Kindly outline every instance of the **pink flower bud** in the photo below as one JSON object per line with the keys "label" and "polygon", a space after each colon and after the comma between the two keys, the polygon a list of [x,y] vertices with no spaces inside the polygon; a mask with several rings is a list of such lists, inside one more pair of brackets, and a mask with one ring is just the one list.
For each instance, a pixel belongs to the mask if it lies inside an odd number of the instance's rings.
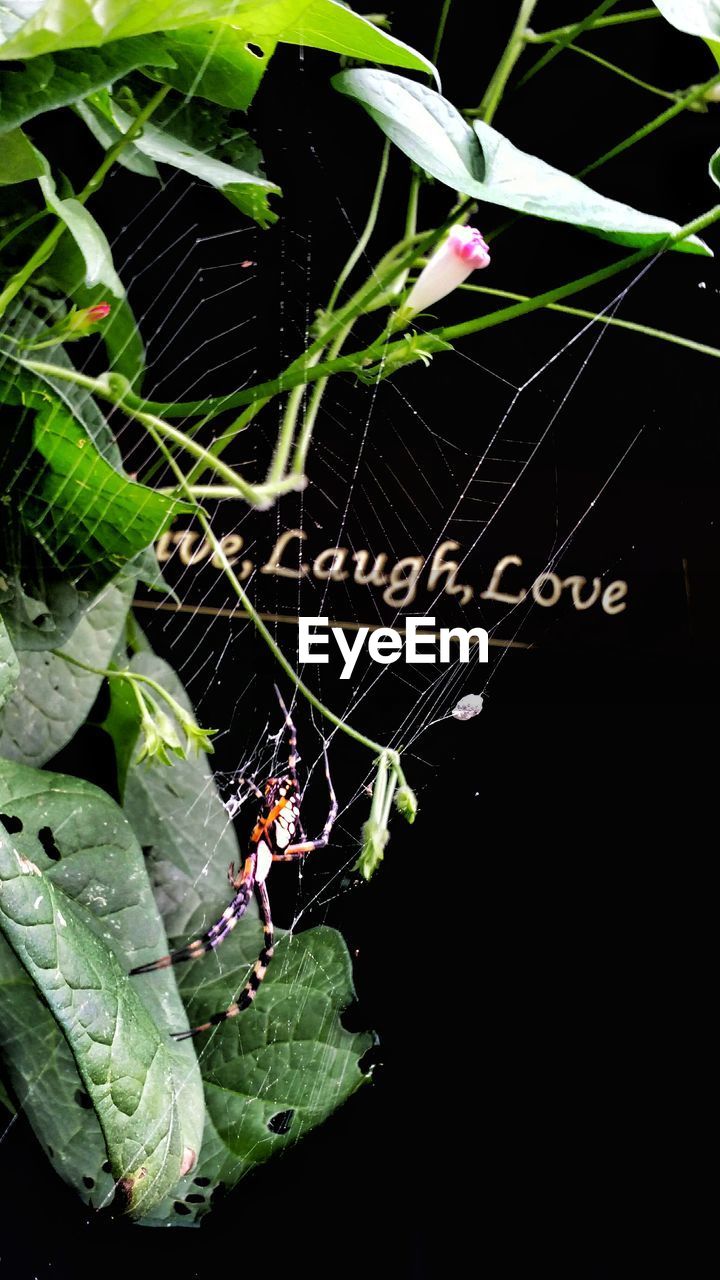
{"label": "pink flower bud", "polygon": [[101,302],[85,310],[85,321],[89,324],[94,324],[106,318],[111,313],[111,305],[105,302]]}
{"label": "pink flower bud", "polygon": [[452,226],[447,237],[430,259],[413,286],[403,310],[404,314],[424,311],[451,292],[464,282],[473,270],[487,267],[490,262],[489,248],[477,228],[461,225]]}

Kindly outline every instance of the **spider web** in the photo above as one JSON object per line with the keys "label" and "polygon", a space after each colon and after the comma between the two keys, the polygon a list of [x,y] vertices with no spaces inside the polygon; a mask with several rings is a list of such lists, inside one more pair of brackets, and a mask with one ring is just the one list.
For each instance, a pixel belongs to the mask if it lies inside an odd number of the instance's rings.
{"label": "spider web", "polygon": [[[385,699],[399,710],[387,746],[400,749],[411,781],[415,762],[428,763],[438,789],[446,784],[430,730],[451,719],[458,703],[467,694],[488,698],[514,647],[538,642],[537,609],[529,598],[487,613],[476,596],[467,606],[437,590],[417,597],[407,609],[382,607],[377,591],[359,595],[343,583],[300,577],[290,586],[258,572],[277,536],[289,528],[320,530],[322,545],[386,551],[390,558],[419,553],[427,563],[446,539],[463,537],[457,553],[458,580],[489,543],[496,558],[498,527],[522,513],[534,467],[552,449],[554,433],[571,415],[589,368],[602,358],[609,331],[598,321],[546,321],[544,354],[538,363],[511,339],[490,364],[485,344],[478,338],[437,359],[430,372],[362,387],[347,377],[330,381],[308,463],[310,489],[282,499],[270,513],[255,513],[225,502],[213,514],[217,534],[239,534],[255,566],[244,586],[267,614],[324,616],[357,624],[402,625],[405,612],[442,616],[443,625],[487,626],[493,646],[488,667],[454,662],[446,666],[376,665],[362,656],[350,681],[325,694],[326,672],[317,666],[299,672],[338,715],[370,732]],[[320,293],[316,263],[327,255],[327,244],[318,243],[309,216],[292,226],[291,213],[275,227],[271,262],[265,236],[220,206],[220,198],[173,174],[127,219],[112,238],[113,254],[148,345],[147,397],[183,399],[249,386],[273,364],[279,369],[307,344]],[[177,556],[164,568],[183,609],[141,592],[153,645],[179,671],[202,723],[215,723],[215,709],[223,696],[228,710],[217,737],[217,783],[230,820],[246,825],[255,803],[244,778],[260,783],[283,771],[288,757],[283,723],[269,680],[253,667],[254,630],[209,563],[180,565]],[[338,789],[340,808],[330,848],[315,859],[311,875],[299,864],[289,906],[278,923],[292,931],[320,918],[332,924],[336,899],[359,888],[352,873],[373,774],[372,757],[358,747],[350,784]],[[533,573],[549,573],[566,560],[584,526],[612,499],[613,484],[646,427],[629,420],[610,450],[600,450],[589,491],[562,512],[556,494],[544,495],[545,519]],[[313,819],[303,819],[310,838],[320,832],[327,807],[321,747],[327,742],[331,761],[341,735],[281,681],[298,727],[302,777],[306,778]],[[272,403],[227,455],[247,473],[266,462],[277,430],[280,406]],[[467,430],[467,406],[460,433],[435,402],[426,407],[422,378],[459,386],[485,408],[475,430]],[[127,470],[143,476],[156,460],[136,425],[111,414]],[[360,228],[336,190],[335,204],[346,252],[356,243]],[[650,261],[609,300],[602,315],[614,316],[652,265]],[[305,160],[331,184],[307,121],[304,136]],[[281,647],[295,660],[295,638],[292,627],[271,623]],[[99,367],[96,350],[77,363],[82,371]],[[275,328],[275,352],[255,334]],[[126,180],[118,173],[108,181],[108,199]],[[458,740],[469,729],[457,721]]]}

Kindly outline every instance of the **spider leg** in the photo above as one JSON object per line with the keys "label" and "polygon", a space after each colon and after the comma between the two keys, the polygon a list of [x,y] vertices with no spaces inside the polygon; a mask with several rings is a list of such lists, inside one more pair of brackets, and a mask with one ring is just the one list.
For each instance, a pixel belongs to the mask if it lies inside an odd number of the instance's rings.
{"label": "spider leg", "polygon": [[288,739],[290,751],[288,762],[288,771],[296,787],[298,794],[300,794],[300,788],[297,773],[298,756],[297,751],[297,731],[277,686],[274,686],[276,695],[285,720],[286,727],[288,732]]}
{"label": "spider leg", "polygon": [[336,820],[338,811],[338,804],[331,778],[327,753],[327,749],[323,747],[325,770],[331,804],[329,813],[321,835],[316,840],[307,840],[303,833],[303,839],[298,843],[291,845],[281,853],[273,855],[273,861],[291,861],[305,856],[328,845],[332,829]]}
{"label": "spider leg", "polygon": [[264,882],[255,885],[263,924],[263,947],[254,965],[248,980],[238,998],[229,1005],[227,1009],[215,1014],[205,1023],[191,1029],[173,1034],[175,1040],[183,1040],[192,1037],[241,1013],[251,1005],[264,978],[269,964],[274,954],[274,933],[267,890]]}
{"label": "spider leg", "polygon": [[242,880],[239,885],[237,893],[217,923],[212,926],[202,937],[150,963],[135,967],[129,972],[133,975],[157,971],[175,964],[196,959],[219,946],[243,916],[247,908],[254,887],[256,855],[254,853],[246,862]]}
{"label": "spider leg", "polygon": [[239,792],[243,786],[247,786],[255,797],[259,802],[264,803],[265,798],[263,793],[256,783],[249,778],[241,777],[237,782],[235,794],[231,796],[224,806],[230,818],[234,818],[241,809],[242,805],[239,799]]}

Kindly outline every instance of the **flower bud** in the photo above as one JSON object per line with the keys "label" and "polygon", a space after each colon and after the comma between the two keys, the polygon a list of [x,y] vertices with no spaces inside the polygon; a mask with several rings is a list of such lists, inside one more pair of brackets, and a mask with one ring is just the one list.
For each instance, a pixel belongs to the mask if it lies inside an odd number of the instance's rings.
{"label": "flower bud", "polygon": [[85,310],[86,319],[88,323],[96,323],[106,318],[111,313],[111,305],[105,302],[101,302]]}
{"label": "flower bud", "polygon": [[408,785],[405,784],[397,789],[394,799],[397,810],[411,825],[414,821],[417,813],[418,803],[416,795]]}
{"label": "flower bud", "polygon": [[416,281],[402,309],[403,317],[426,310],[461,285],[474,270],[486,268],[490,262],[489,248],[477,228],[461,225],[456,225],[451,228],[447,237],[431,257]]}

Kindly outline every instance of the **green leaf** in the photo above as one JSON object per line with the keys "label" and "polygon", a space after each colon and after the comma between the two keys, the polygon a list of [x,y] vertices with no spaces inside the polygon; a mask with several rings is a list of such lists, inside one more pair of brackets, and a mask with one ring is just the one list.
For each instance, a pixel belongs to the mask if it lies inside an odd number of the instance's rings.
{"label": "green leaf", "polygon": [[[190,1155],[199,1149],[203,1107],[195,1058],[184,1044],[173,1044],[166,1032],[186,1025],[171,970],[162,971],[159,982],[126,978],[126,968],[161,953],[167,944],[145,875],[141,851],[132,832],[115,804],[104,792],[77,779],[50,774],[5,762],[0,769],[0,805],[11,840],[0,829],[0,926],[15,956],[0,952],[1,1046],[13,1089],[45,1146],[47,1117],[54,1132],[60,1111],[76,1112],[73,1095],[56,1097],[42,1085],[45,1066],[68,1045],[89,1106],[83,1124],[99,1123],[114,1181],[118,1182],[132,1214],[144,1214],[171,1191]],[[102,1171],[67,1166],[60,1171],[82,1192],[82,1178]],[[30,976],[47,1007],[29,999],[24,976]]]}
{"label": "green leaf", "polygon": [[[69,742],[86,719],[98,695],[103,678],[71,665],[50,651],[25,650],[20,653],[20,669],[17,684],[0,716],[0,755],[28,765],[42,766]],[[132,600],[133,578],[105,587],[81,618],[70,637],[62,645],[62,652],[99,669],[107,668],[123,631],[128,609]]]}
{"label": "green leaf", "polygon": [[[149,1221],[177,1220],[174,1204],[185,1203],[186,1223],[205,1214],[213,1191],[234,1187],[249,1172],[300,1139],[324,1121],[369,1079],[359,1064],[374,1040],[370,1034],[345,1031],[339,1017],[354,997],[350,958],[342,937],[334,930],[321,926],[295,936],[286,933],[276,945],[276,954],[251,1009],[219,1026],[201,1042],[200,1062],[205,1088],[207,1119],[200,1160],[196,1169],[175,1187],[172,1202],[158,1204]],[[191,1022],[197,1024],[228,1005],[242,987],[263,943],[259,923],[245,921],[214,954],[213,963],[189,965],[179,979]],[[205,1200],[199,1203],[196,1179],[200,1179]]]}
{"label": "green leaf", "polygon": [[[149,64],[169,68],[173,66],[172,56],[159,40],[141,37],[108,44],[101,51],[80,53],[70,51],[38,57],[17,68],[13,66],[3,71],[0,81],[0,135],[44,112],[73,103],[125,76],[132,70]],[[2,145],[3,152],[8,142],[4,137]]]}
{"label": "green leaf", "polygon": [[412,48],[384,31],[337,0],[313,0],[303,10],[296,22],[279,33],[280,41],[331,51],[348,57],[397,66],[437,76],[432,62]]}
{"label": "green leaf", "polygon": [[710,176],[717,185],[720,186],[720,149],[715,152],[710,161],[709,168]]}
{"label": "green leaf", "polygon": [[23,472],[18,485],[18,503],[25,526],[37,538],[58,566],[74,574],[88,574],[92,580],[107,580],[157,538],[179,510],[187,510],[187,505],[131,480],[116,470],[99,452],[83,425],[55,398],[47,394],[34,419],[34,447],[47,464],[35,475]]}
{"label": "green leaf", "polygon": [[38,178],[44,174],[45,168],[41,157],[20,128],[16,128],[3,136],[0,151],[0,186],[7,186]]}
{"label": "green leaf", "polygon": [[110,291],[114,298],[124,298],[124,288],[114,269],[111,250],[105,234],[87,209],[74,198],[61,199],[57,194],[56,185],[46,161],[46,174],[38,180],[49,209],[62,221],[79,249],[85,264],[84,284],[90,289],[97,285]]}
{"label": "green leaf", "polygon": [[4,621],[0,615],[0,713],[16,687],[20,670],[18,659],[7,631]]}
{"label": "green leaf", "polygon": [[246,110],[252,101],[276,46],[275,38],[255,36],[250,42],[243,33],[221,25],[190,27],[180,31],[166,33],[162,38],[163,47],[172,57],[176,67],[171,70],[159,70],[155,67],[146,67],[146,73],[152,78],[171,85],[185,94],[206,99],[226,108]]}
{"label": "green leaf", "polygon": [[[264,227],[277,220],[277,215],[269,208],[268,197],[272,194],[281,194],[280,188],[263,176],[217,159],[193,146],[189,142],[149,122],[135,142],[138,151],[159,163],[164,163],[181,170],[221,191],[236,207]],[[116,104],[112,103],[113,123],[124,132],[132,125],[132,118]]]}
{"label": "green leaf", "polygon": [[176,30],[205,23],[222,23],[244,32],[250,37],[274,35],[293,24],[310,0],[221,0],[220,4],[207,0],[168,0],[160,5],[154,0],[116,0],[111,4],[98,5],[95,0],[25,0],[17,17],[12,12],[3,14],[2,29],[9,38],[4,45],[0,44],[0,59],[22,59],[61,49],[99,46],[111,40],[155,32]]}
{"label": "green leaf", "polygon": [[[128,772],[123,808],[146,853],[148,872],[165,926],[173,944],[200,933],[216,920],[228,903],[229,890],[227,872],[229,863],[240,864],[241,859],[234,828],[218,795],[206,755],[202,752],[165,768],[135,765]],[[157,680],[188,712],[193,709],[181,682],[170,666],[149,650],[135,655],[128,664],[130,670]]]}
{"label": "green leaf", "polygon": [[[208,1210],[212,1193],[221,1186],[234,1187],[241,1177],[323,1121],[367,1079],[358,1065],[372,1038],[344,1031],[338,1016],[353,998],[350,958],[341,936],[324,927],[282,939],[253,1007],[196,1043],[205,1084],[207,1117],[199,1166],[180,1182],[171,1199],[157,1206],[148,1220],[189,1224]],[[157,902],[173,946],[189,940],[217,920],[228,902],[227,864],[240,861],[235,834],[204,758],[176,762],[171,769],[130,768],[125,795],[125,810],[143,846]],[[244,983],[263,943],[254,903],[241,924],[208,961],[185,966],[179,978],[194,1024],[226,1007]],[[131,669],[154,678],[190,711],[190,704],[177,676],[162,660],[146,650],[132,659]],[[293,1112],[287,1132],[272,1132],[267,1122],[289,1110]]]}
{"label": "green leaf", "polygon": [[[657,242],[659,246],[678,229],[677,223],[635,210],[629,206],[600,195],[580,181],[517,148],[493,128],[481,121],[474,121],[474,131],[450,102],[428,87],[392,73],[373,70],[355,70],[341,73],[332,79],[336,89],[361,103],[386,135],[417,165],[451,188],[473,198],[548,219],[566,222],[623,245],[640,246]],[[672,246],[677,250],[712,256],[711,251],[695,235]]]}
{"label": "green leaf", "polygon": [[711,40],[720,40],[720,11],[717,0],[655,0],[655,5],[666,20],[680,31]]}
{"label": "green leaf", "polygon": [[[107,117],[88,101],[76,103],[75,112],[83,121],[98,143],[106,150],[120,141],[122,134]],[[159,180],[160,175],[156,165],[138,151],[133,142],[125,144],[117,156],[117,163],[134,173]]]}

